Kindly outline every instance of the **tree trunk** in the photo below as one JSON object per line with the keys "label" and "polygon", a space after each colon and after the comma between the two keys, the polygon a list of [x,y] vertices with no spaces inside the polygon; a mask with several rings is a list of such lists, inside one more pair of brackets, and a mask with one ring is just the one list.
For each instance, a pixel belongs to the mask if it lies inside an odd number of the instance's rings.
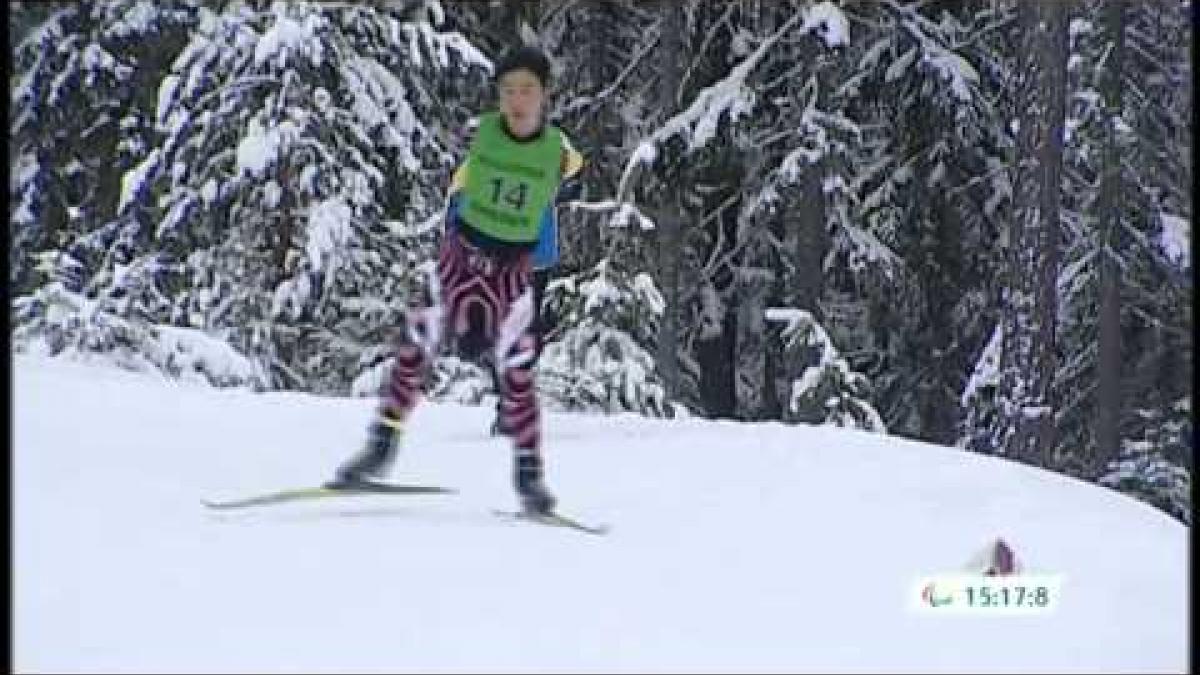
{"label": "tree trunk", "polygon": [[1059,242],[1058,211],[1061,194],[1061,171],[1067,54],[1067,5],[1056,2],[1022,2],[1017,4],[1023,42],[1019,55],[1017,158],[1012,229],[1007,256],[1007,282],[1003,300],[1005,316],[1000,397],[1002,401],[998,439],[1003,454],[1040,466],[1049,466],[1054,440],[1055,404],[1051,387],[1055,370],[1056,283],[1059,266]]}
{"label": "tree trunk", "polygon": [[[671,184],[666,187],[666,199],[659,213],[657,232],[657,253],[665,310],[661,321],[657,354],[658,366],[668,396],[673,397],[679,393],[679,313],[680,307],[679,268],[682,245],[681,211],[678,186]],[[665,3],[661,6],[663,11],[662,36],[660,45],[661,67],[661,91],[664,97],[662,113],[665,118],[675,113],[681,77],[680,65],[682,56],[683,7],[673,3]]]}
{"label": "tree trunk", "polygon": [[[581,131],[586,146],[580,149],[585,155],[584,179],[590,194],[613,194],[617,185],[607,176],[611,160],[607,155],[620,151],[624,144],[623,126],[615,114],[611,94],[608,101],[595,101],[590,115],[584,118],[584,127]],[[589,0],[586,11],[590,35],[585,48],[587,55],[588,90],[592,97],[597,97],[611,86],[622,70],[619,62],[614,62],[615,45],[619,40],[618,11],[609,0]],[[611,251],[615,242],[625,235],[617,235],[607,224],[607,220],[599,217],[576,216],[571,219],[571,226],[578,228],[577,241],[579,250],[571,252],[573,258],[582,269],[590,268]]]}
{"label": "tree trunk", "polygon": [[[788,225],[785,246],[792,257],[794,275],[787,289],[789,307],[810,311],[819,322],[824,320],[819,305],[824,286],[824,260],[830,244],[826,218],[825,197],[823,187],[824,162],[819,162],[804,165],[799,187],[800,195],[799,205]],[[825,60],[821,48],[815,37],[803,40],[799,50],[799,57],[802,62],[812,64],[810,72],[817,72],[821,67],[820,61]],[[793,86],[797,93],[803,86],[804,82],[796,82]]]}
{"label": "tree trunk", "polygon": [[[755,212],[763,208],[757,203],[762,187],[766,158],[762,149],[752,137],[741,137],[745,158],[740,184],[741,200],[736,226],[737,244],[743,247],[736,263],[735,281],[734,390],[734,416],[743,420],[760,420],[767,416],[767,391],[775,385],[767,379],[767,330],[765,316],[768,298],[776,276],[770,261],[769,223],[766,218]],[[761,40],[775,32],[774,12],[753,1],[747,3],[744,12],[743,24]]]}
{"label": "tree trunk", "polygon": [[747,168],[742,183],[742,205],[739,211],[736,228],[738,243],[745,242],[743,250],[736,263],[734,296],[736,300],[734,359],[735,363],[734,382],[735,416],[744,420],[761,420],[765,414],[765,392],[768,387],[766,368],[766,314],[767,297],[774,282],[775,274],[770,265],[770,243],[765,239],[769,231],[763,218],[752,213],[758,206],[753,203],[762,187],[763,155],[757,148],[750,148]]}
{"label": "tree trunk", "polygon": [[1120,278],[1115,259],[1116,234],[1120,228],[1122,180],[1115,124],[1122,112],[1122,78],[1124,43],[1123,0],[1109,0],[1105,5],[1105,30],[1111,46],[1101,86],[1105,105],[1105,153],[1098,200],[1098,214],[1102,232],[1099,266],[1100,299],[1099,333],[1098,394],[1095,425],[1095,455],[1086,468],[1092,478],[1099,476],[1108,464],[1118,457],[1120,446],[1121,395],[1122,373],[1120,313]]}
{"label": "tree trunk", "polygon": [[[800,309],[810,312],[819,323],[826,321],[820,303],[824,290],[824,260],[831,243],[826,220],[826,202],[822,183],[825,166],[822,162],[804,164],[794,198],[788,201],[795,207],[783,213],[783,255],[786,261],[782,275],[782,305],[788,308]],[[792,384],[809,364],[800,359],[781,354],[781,362],[775,373],[775,394],[781,407],[786,408]],[[809,64],[804,74],[821,72],[825,58],[822,48],[814,36],[800,41],[796,48],[796,57],[799,62]],[[790,96],[796,98],[806,83],[802,79],[788,84]],[[798,123],[798,120],[789,120],[784,123]]]}
{"label": "tree trunk", "polygon": [[964,256],[961,218],[939,192],[929,196],[932,203],[930,214],[935,220],[936,243],[931,254],[935,257],[937,269],[933,271],[932,283],[927,295],[932,350],[929,357],[935,365],[928,377],[927,390],[922,393],[922,438],[934,443],[952,445],[957,433],[958,391],[961,374],[952,350],[956,332],[954,308],[963,286],[962,261]]}

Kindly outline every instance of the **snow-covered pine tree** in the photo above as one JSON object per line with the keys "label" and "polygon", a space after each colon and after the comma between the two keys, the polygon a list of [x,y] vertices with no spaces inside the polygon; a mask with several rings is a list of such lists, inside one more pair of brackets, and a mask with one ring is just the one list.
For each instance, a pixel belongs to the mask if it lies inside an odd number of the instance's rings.
{"label": "snow-covered pine tree", "polygon": [[589,270],[553,281],[548,287],[546,302],[549,309],[561,318],[562,333],[549,336],[537,369],[537,384],[540,393],[550,405],[570,410],[629,411],[660,417],[682,414],[684,409],[670,401],[657,373],[652,348],[664,306],[664,300],[650,277],[643,273],[633,273],[618,262],[605,259]]}
{"label": "snow-covered pine tree", "polygon": [[[28,293],[16,305],[20,340],[32,341],[58,323],[55,349],[117,350],[126,361],[144,360],[173,373],[180,358],[196,367],[202,352],[240,356],[242,382],[338,390],[388,350],[386,335],[415,280],[414,261],[428,256],[450,162],[446,147],[482,89],[489,63],[462,35],[433,28],[443,20],[438,2],[391,2],[386,8],[302,3],[230,2],[199,8],[191,3],[164,13],[151,3],[115,1],[67,7],[25,42],[24,77],[14,89],[14,136],[27,139],[12,163],[21,169],[9,187],[16,203],[13,279]],[[84,131],[117,149],[67,158],[83,149],[54,118],[51,105],[73,95],[72,111],[95,109],[98,121]],[[59,197],[45,188],[57,180],[88,196]],[[106,163],[89,189],[87,160]],[[68,217],[90,223],[68,232],[62,224]],[[72,243],[70,251],[49,251],[50,240]],[[130,100],[108,103],[112,84]],[[228,383],[230,373],[205,372],[210,381]],[[133,111],[117,121],[111,108]],[[163,78],[163,65],[173,62],[174,72]],[[36,296],[39,283],[54,297]]]}
{"label": "snow-covered pine tree", "polygon": [[836,88],[845,78],[845,57],[851,40],[848,18],[831,3],[760,3],[754,16],[739,35],[743,50],[790,24],[792,29],[778,36],[755,74],[755,114],[740,121],[734,142],[750,160],[746,164],[734,246],[727,255],[734,260],[737,317],[738,401],[746,418],[746,406],[774,419],[786,416],[787,392],[803,364],[782,355],[786,341],[763,339],[766,307],[776,305],[805,310],[820,324],[827,319],[825,298],[828,254],[831,248],[831,234],[847,226],[845,192],[847,159],[859,140],[859,128],[833,105]]}
{"label": "snow-covered pine tree", "polygon": [[17,46],[11,120],[12,161],[17,170],[9,187],[14,206],[10,223],[13,231],[12,274],[15,348],[42,347],[53,353],[103,353],[119,364],[134,368],[155,367],[173,374],[226,384],[263,384],[263,371],[218,340],[197,332],[148,322],[166,311],[171,303],[156,284],[169,272],[162,258],[151,247],[145,211],[126,210],[135,188],[121,178],[154,154],[151,150],[158,78],[198,20],[195,3],[185,2],[166,7],[147,1],[112,0],[105,2],[62,3]]}
{"label": "snow-covered pine tree", "polygon": [[[618,202],[631,201],[655,218],[660,258],[656,265],[669,309],[683,312],[678,331],[667,330],[660,338],[660,363],[668,363],[671,353],[679,360],[678,395],[686,404],[714,415],[733,415],[742,399],[744,416],[759,417],[770,395],[761,343],[748,339],[746,330],[739,331],[735,315],[751,330],[762,313],[733,306],[742,301],[766,303],[766,292],[776,278],[770,270],[771,258],[777,255],[768,222],[782,218],[783,206],[768,218],[771,199],[765,199],[782,153],[773,146],[794,148],[806,142],[803,133],[777,129],[790,125],[775,112],[783,95],[757,94],[762,85],[782,89],[797,62],[783,46],[789,40],[805,40],[810,32],[834,43],[844,35],[844,18],[834,6],[826,2],[789,14],[754,2],[719,6],[689,3],[666,10],[659,30],[665,42],[658,49],[665,68],[659,87],[679,93],[667,98],[669,108],[647,118],[654,120],[630,155],[618,187]],[[772,118],[768,124],[756,123],[756,110]],[[744,357],[738,375],[738,334]],[[812,125],[831,126],[830,119],[814,119]],[[754,20],[759,34],[743,27]]]}
{"label": "snow-covered pine tree", "polygon": [[1057,406],[1052,385],[1056,369],[1057,280],[1060,269],[1061,140],[1063,131],[1068,49],[1066,5],[1018,5],[1022,40],[1015,89],[1019,102],[1017,117],[1017,150],[1011,169],[1014,179],[1012,218],[1006,249],[1002,297],[1002,346],[998,392],[999,412],[990,433],[994,452],[1037,465],[1046,465],[1055,444],[1055,417]]}
{"label": "snow-covered pine tree", "polygon": [[10,158],[14,171],[10,181],[12,244],[10,252],[10,282],[15,295],[33,291],[38,284],[32,269],[37,252],[72,250],[72,257],[92,267],[97,248],[77,241],[82,236],[113,239],[113,220],[122,192],[120,173],[145,157],[155,98],[146,92],[145,83],[153,80],[170,52],[178,49],[193,20],[194,10],[187,2],[166,10],[144,1],[87,2],[32,7],[27,3],[13,9],[20,14],[29,13],[44,20],[24,31],[25,38],[14,47],[14,82],[10,94]]}
{"label": "snow-covered pine tree", "polygon": [[157,124],[162,137],[145,163],[126,175],[132,193],[126,208],[154,211],[153,231],[159,255],[170,259],[170,309],[156,320],[224,335],[233,346],[270,372],[272,385],[339,392],[389,353],[388,338],[400,310],[423,280],[416,265],[430,256],[439,224],[443,186],[453,163],[447,143],[467,117],[458,100],[485,86],[489,63],[461,34],[438,32],[439,4],[415,0],[379,7],[349,4],[233,2],[218,11],[201,8],[199,28],[158,88]]}
{"label": "snow-covered pine tree", "polygon": [[[1116,135],[1114,122],[1122,116],[1106,114],[1105,94],[1113,98],[1114,107],[1122,92],[1112,80],[1123,61],[1124,48],[1117,50],[1112,32],[1124,27],[1107,27],[1112,19],[1103,13],[1101,3],[1095,3],[1071,21],[1069,28],[1070,58],[1068,69],[1069,102],[1064,132],[1064,188],[1063,192],[1064,266],[1058,282],[1062,306],[1058,327],[1064,358],[1056,377],[1056,388],[1061,396],[1062,406],[1058,421],[1060,443],[1055,462],[1063,470],[1074,475],[1095,477],[1107,462],[1116,458],[1116,446],[1107,451],[1109,460],[1100,460],[1098,393],[1106,387],[1103,376],[1122,381],[1123,359],[1112,362],[1114,354],[1107,354],[1107,372],[1099,366],[1101,323],[1109,319],[1111,297],[1101,301],[1103,276],[1119,284],[1110,271],[1100,271],[1119,254],[1112,225],[1123,210],[1117,198],[1125,177],[1115,170],[1115,158],[1128,149],[1129,134]],[[1111,433],[1120,427],[1120,399],[1107,403],[1116,408],[1108,412]]]}
{"label": "snow-covered pine tree", "polygon": [[1131,366],[1132,377],[1126,380],[1123,395],[1129,409],[1122,419],[1123,451],[1132,443],[1150,439],[1177,438],[1183,442],[1157,442],[1152,446],[1162,460],[1191,472],[1194,466],[1194,436],[1172,430],[1191,410],[1193,372],[1193,281],[1190,249],[1192,210],[1192,99],[1191,2],[1173,3],[1128,3],[1128,76],[1124,88],[1127,129],[1120,124],[1116,132],[1132,134],[1131,151],[1120,154],[1122,174],[1127,177],[1121,193],[1125,224],[1119,232],[1123,245],[1122,356]]}
{"label": "snow-covered pine tree", "polygon": [[1140,408],[1134,411],[1138,418],[1135,433],[1140,435],[1124,438],[1120,455],[1107,466],[1104,473],[1098,478],[1099,483],[1132,495],[1157,507],[1189,525],[1192,523],[1192,474],[1195,465],[1176,458],[1190,457],[1194,446],[1194,426],[1190,397],[1182,397],[1167,407]]}
{"label": "snow-covered pine tree", "polygon": [[836,191],[845,222],[833,235],[829,293],[861,298],[856,312],[840,312],[852,320],[844,324],[838,315],[829,318],[828,329],[843,343],[861,345],[854,361],[871,376],[879,392],[880,409],[892,432],[949,444],[955,437],[959,392],[971,366],[976,347],[986,341],[993,317],[990,284],[999,260],[996,234],[1010,189],[1002,169],[1007,134],[993,101],[1004,73],[999,73],[987,37],[1008,20],[1003,6],[992,3],[874,3],[858,9],[871,19],[862,22],[861,36],[851,42],[851,67],[832,104],[857,123],[862,135],[846,168],[845,186]]}
{"label": "snow-covered pine tree", "polygon": [[789,423],[821,424],[886,433],[885,423],[871,403],[872,389],[868,379],[850,368],[824,329],[809,312],[797,309],[772,308],[767,310],[766,320],[784,323],[780,335],[784,344],[783,358],[797,362],[799,376],[792,382],[783,399],[787,401],[782,420]]}
{"label": "snow-covered pine tree", "polygon": [[[1066,355],[1055,383],[1063,399],[1054,464],[1060,470],[1135,494],[1179,517],[1181,497],[1189,494],[1192,453],[1191,433],[1179,434],[1191,404],[1191,314],[1189,262],[1177,244],[1180,233],[1186,242],[1187,228],[1177,229],[1190,211],[1189,166],[1177,144],[1190,133],[1179,108],[1187,97],[1176,84],[1190,79],[1186,33],[1177,7],[1099,3],[1072,22],[1071,110],[1067,125],[1065,198],[1067,206],[1066,264],[1060,281],[1062,353]],[[1109,301],[1120,351],[1108,356],[1110,365],[1101,364],[1103,311]],[[1100,407],[1097,383],[1104,376],[1112,377],[1115,399]],[[1111,300],[1103,301],[1104,261],[1111,265],[1108,276],[1116,286]],[[1114,444],[1105,449],[1097,432],[1102,421]],[[1125,49],[1115,51],[1115,18],[1119,20]]]}

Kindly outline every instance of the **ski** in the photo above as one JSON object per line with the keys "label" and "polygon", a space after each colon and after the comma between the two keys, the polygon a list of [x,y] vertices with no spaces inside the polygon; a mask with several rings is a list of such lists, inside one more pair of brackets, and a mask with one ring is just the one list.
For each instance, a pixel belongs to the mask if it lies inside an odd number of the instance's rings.
{"label": "ski", "polygon": [[324,485],[285,489],[245,498],[223,501],[201,500],[204,505],[213,509],[232,509],[255,506],[270,505],[296,501],[309,500],[349,495],[394,494],[448,494],[457,492],[451,488],[435,486],[398,484],[369,481],[363,481],[345,485],[329,484]]}
{"label": "ski", "polygon": [[[331,484],[285,489],[239,499],[221,501],[211,500],[202,500],[203,504],[210,509],[225,510],[351,495],[392,494],[452,494],[457,491],[452,488],[424,485],[399,484],[370,481],[362,481],[349,484]],[[587,524],[565,515],[557,513],[541,514],[523,511],[513,511],[494,509],[493,514],[502,518],[570,529],[594,535],[606,535],[610,528],[605,524],[595,525]]]}
{"label": "ski", "polygon": [[567,528],[595,535],[605,535],[611,530],[607,524],[586,524],[568,516],[557,513],[542,514],[524,511],[514,511],[494,509],[493,514],[499,517],[511,520],[530,522],[550,526]]}

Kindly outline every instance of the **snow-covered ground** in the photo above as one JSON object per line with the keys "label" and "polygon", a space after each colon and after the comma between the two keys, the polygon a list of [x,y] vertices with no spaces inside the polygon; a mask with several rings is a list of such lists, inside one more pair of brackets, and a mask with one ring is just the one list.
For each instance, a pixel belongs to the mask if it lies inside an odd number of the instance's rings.
{"label": "snow-covered ground", "polygon": [[[508,444],[487,436],[489,409],[425,404],[414,418],[396,478],[458,487],[459,495],[346,497],[237,512],[208,512],[199,501],[319,482],[360,443],[374,401],[211,389],[93,365],[13,355],[14,663],[17,672],[723,672],[890,671],[1183,672],[1188,668],[1188,530],[1155,509],[1110,491],[1002,460],[875,435],[825,428],[557,414],[546,420],[548,477],[566,512],[614,527],[607,537],[499,520],[489,510],[512,506]],[[1051,614],[1015,616],[920,613],[912,609],[913,583],[930,574],[960,570],[967,558],[996,536],[1009,542],[1028,570],[1063,575],[1060,607]]]}

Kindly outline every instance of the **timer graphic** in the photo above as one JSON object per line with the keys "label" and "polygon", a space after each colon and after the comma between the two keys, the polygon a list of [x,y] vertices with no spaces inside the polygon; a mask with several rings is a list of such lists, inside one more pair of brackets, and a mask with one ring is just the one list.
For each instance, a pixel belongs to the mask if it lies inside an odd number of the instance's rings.
{"label": "timer graphic", "polygon": [[942,575],[920,579],[917,585],[915,608],[923,612],[944,613],[1030,614],[1053,612],[1057,607],[1061,589],[1061,578],[1057,575],[1038,575],[987,576],[981,575]]}
{"label": "timer graphic", "polygon": [[971,606],[987,607],[1044,608],[1050,604],[1050,588],[1045,585],[1006,585],[970,585],[966,587],[967,604]]}
{"label": "timer graphic", "polygon": [[926,584],[922,592],[922,600],[930,605],[930,607],[935,608],[947,605],[953,602],[953,594],[939,594],[936,589],[936,583],[932,582]]}

